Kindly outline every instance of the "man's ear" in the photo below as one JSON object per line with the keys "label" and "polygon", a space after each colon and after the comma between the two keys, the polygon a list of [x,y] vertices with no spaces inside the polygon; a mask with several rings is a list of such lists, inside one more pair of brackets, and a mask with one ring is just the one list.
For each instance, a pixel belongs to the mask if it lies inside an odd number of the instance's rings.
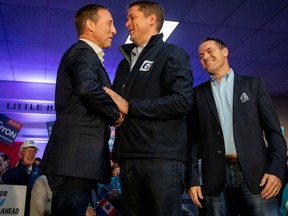
{"label": "man's ear", "polygon": [[229,54],[228,48],[224,47],[222,51],[223,52],[223,56],[227,58]]}
{"label": "man's ear", "polygon": [[156,23],[157,19],[157,18],[155,14],[151,14],[149,17],[151,27],[152,26],[158,24]]}
{"label": "man's ear", "polygon": [[94,31],[95,24],[91,19],[87,19],[85,23],[87,29],[89,29],[89,31],[92,31],[90,32]]}
{"label": "man's ear", "polygon": [[22,156],[22,154],[19,150],[18,155],[20,158],[21,160]]}

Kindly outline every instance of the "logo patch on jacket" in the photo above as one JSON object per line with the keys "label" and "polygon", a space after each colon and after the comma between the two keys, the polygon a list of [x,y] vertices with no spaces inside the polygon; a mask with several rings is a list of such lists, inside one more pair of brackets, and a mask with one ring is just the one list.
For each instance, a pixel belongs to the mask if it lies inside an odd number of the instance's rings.
{"label": "logo patch on jacket", "polygon": [[152,65],[154,61],[151,61],[145,60],[140,68],[140,71],[148,71]]}

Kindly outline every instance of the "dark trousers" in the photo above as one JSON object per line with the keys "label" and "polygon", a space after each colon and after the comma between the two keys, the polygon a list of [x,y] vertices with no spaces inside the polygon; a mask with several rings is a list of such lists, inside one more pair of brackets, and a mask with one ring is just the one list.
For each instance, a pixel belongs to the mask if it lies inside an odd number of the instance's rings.
{"label": "dark trousers", "polygon": [[121,181],[122,199],[123,215],[128,216],[182,216],[182,194],[184,191],[184,183],[185,163],[176,160],[154,159],[129,159],[120,163],[121,173]]}
{"label": "dark trousers", "polygon": [[92,181],[90,180],[80,178],[68,177],[57,176],[51,175],[47,175],[48,183],[52,191],[52,199],[51,216],[61,216],[65,215],[74,216],[85,216],[89,201],[92,191]]}
{"label": "dark trousers", "polygon": [[260,194],[253,194],[249,189],[243,177],[241,167],[238,165],[227,165],[227,181],[225,187],[221,193],[217,196],[205,196],[207,207],[207,211],[209,216],[236,216],[240,215],[247,216],[279,216],[279,207],[276,198],[272,198],[268,200],[262,198]]}

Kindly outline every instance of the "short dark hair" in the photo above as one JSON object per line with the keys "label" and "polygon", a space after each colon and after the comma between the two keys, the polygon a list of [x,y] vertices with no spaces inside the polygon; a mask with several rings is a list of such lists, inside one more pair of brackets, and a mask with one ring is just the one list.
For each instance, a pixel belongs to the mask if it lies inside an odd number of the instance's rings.
{"label": "short dark hair", "polygon": [[116,163],[111,166],[112,171],[117,168],[121,168],[120,167],[118,163]]}
{"label": "short dark hair", "polygon": [[164,8],[159,4],[155,2],[142,0],[140,1],[136,1],[129,3],[128,7],[129,9],[134,6],[138,6],[139,7],[139,11],[143,12],[145,17],[147,17],[151,15],[151,14],[155,14],[157,19],[157,30],[159,33],[161,29],[162,29],[164,21]]}
{"label": "short dark hair", "polygon": [[205,42],[208,41],[213,41],[218,45],[219,49],[222,49],[226,47],[226,44],[221,40],[216,38],[210,37],[208,37],[206,38],[200,42],[199,46]]}
{"label": "short dark hair", "polygon": [[1,155],[4,161],[9,160],[11,158],[9,156],[4,153],[1,153]]}
{"label": "short dark hair", "polygon": [[108,10],[108,8],[104,6],[95,4],[91,4],[84,6],[78,10],[75,16],[75,20],[74,18],[76,28],[78,35],[78,36],[84,33],[84,29],[85,23],[88,19],[90,19],[96,22],[97,22],[98,16],[98,11],[102,9],[103,10]]}

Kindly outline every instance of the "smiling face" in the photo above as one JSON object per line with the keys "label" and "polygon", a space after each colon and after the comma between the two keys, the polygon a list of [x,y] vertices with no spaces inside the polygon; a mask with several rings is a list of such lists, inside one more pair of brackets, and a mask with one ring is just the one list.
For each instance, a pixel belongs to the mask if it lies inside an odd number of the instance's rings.
{"label": "smiling face", "polygon": [[203,67],[209,74],[217,77],[221,77],[226,74],[229,70],[230,68],[228,62],[228,50],[226,47],[222,47],[214,41],[213,40],[209,40],[204,42],[199,46],[199,54],[200,62]]}
{"label": "smiling face", "polygon": [[88,20],[87,21],[90,31],[92,31],[92,36],[91,40],[95,43],[101,48],[107,48],[111,47],[112,43],[112,39],[113,37],[116,33],[116,29],[113,23],[113,19],[111,14],[108,10],[102,9],[101,8],[98,12],[98,17],[96,21]]}
{"label": "smiling face", "polygon": [[35,160],[35,157],[37,153],[37,149],[33,147],[27,147],[29,148],[24,148],[20,153],[20,155],[19,155],[22,161],[22,162],[25,166],[29,166],[33,164]]}
{"label": "smiling face", "polygon": [[130,40],[138,46],[142,45],[147,43],[152,35],[154,35],[158,33],[156,29],[156,15],[152,14],[146,17],[142,11],[139,11],[139,6],[135,5],[137,6],[132,6],[128,11],[127,19],[126,22],[126,26],[130,35]]}

